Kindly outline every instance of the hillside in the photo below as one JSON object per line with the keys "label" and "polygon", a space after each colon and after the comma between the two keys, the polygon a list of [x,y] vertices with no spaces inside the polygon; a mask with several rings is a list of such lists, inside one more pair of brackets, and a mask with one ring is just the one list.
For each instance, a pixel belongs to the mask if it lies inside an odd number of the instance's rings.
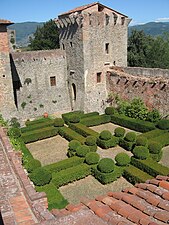
{"label": "hillside", "polygon": [[145,33],[146,34],[153,36],[161,35],[165,32],[169,32],[169,22],[151,22],[141,25],[130,26],[129,29],[129,36],[131,33],[132,29],[141,30],[143,30]]}
{"label": "hillside", "polygon": [[[39,22],[25,22],[21,23],[16,23],[10,26],[9,25],[9,29],[13,29],[16,30],[16,42],[18,46],[27,46],[29,41],[29,37],[36,31],[37,27],[38,26],[42,26],[43,24],[43,22],[37,23]],[[161,35],[164,33],[162,32],[169,32],[169,22],[157,22],[159,23],[153,22],[149,22],[151,23],[148,23],[141,25],[130,26],[129,29],[129,35],[131,34],[131,30],[133,29],[142,30],[147,34],[154,36]]]}
{"label": "hillside", "polygon": [[29,37],[32,36],[35,31],[36,31],[37,27],[38,26],[42,26],[43,24],[43,22],[37,23],[39,22],[25,22],[21,23],[16,23],[12,25],[9,26],[8,29],[12,29],[16,31],[16,42],[18,46],[27,46],[29,41]]}

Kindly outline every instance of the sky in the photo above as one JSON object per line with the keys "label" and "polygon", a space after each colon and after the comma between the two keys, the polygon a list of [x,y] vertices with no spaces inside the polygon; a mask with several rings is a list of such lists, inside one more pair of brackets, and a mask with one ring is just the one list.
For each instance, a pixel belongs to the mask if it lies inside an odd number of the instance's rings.
{"label": "sky", "polygon": [[[58,15],[64,12],[66,12],[76,7],[92,3],[98,1],[96,0],[37,0],[0,0],[0,18],[10,20],[15,23],[22,22],[32,21],[39,22],[45,22],[51,19],[57,18]],[[131,25],[147,23],[148,22],[169,22],[169,0],[100,0],[99,2],[121,13],[126,15],[132,19]]]}

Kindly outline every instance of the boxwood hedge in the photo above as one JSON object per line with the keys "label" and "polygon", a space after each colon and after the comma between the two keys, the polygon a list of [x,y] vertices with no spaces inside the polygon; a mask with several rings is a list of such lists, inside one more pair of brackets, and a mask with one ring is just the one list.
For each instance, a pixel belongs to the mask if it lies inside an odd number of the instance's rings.
{"label": "boxwood hedge", "polygon": [[92,126],[94,126],[107,123],[110,122],[111,118],[111,117],[112,116],[108,115],[103,114],[103,115],[88,117],[90,118],[82,118],[80,122],[81,123],[87,126],[87,127]]}
{"label": "boxwood hedge", "polygon": [[99,135],[99,133],[82,124],[80,123],[76,123],[74,124],[69,124],[69,127],[73,130],[80,134],[81,135],[85,137],[90,136],[98,137]]}

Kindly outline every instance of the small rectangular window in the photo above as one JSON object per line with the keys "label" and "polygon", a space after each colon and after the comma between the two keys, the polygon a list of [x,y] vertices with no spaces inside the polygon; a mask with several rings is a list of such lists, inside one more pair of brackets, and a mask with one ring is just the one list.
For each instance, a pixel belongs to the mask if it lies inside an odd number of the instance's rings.
{"label": "small rectangular window", "polygon": [[106,43],[105,46],[105,50],[106,54],[109,54],[109,43]]}
{"label": "small rectangular window", "polygon": [[70,47],[73,47],[73,43],[71,41],[70,43]]}
{"label": "small rectangular window", "polygon": [[57,77],[53,76],[51,77],[50,78],[50,85],[52,86],[56,86],[56,78]]}
{"label": "small rectangular window", "polygon": [[97,74],[97,83],[100,83],[101,81],[101,74],[103,73],[100,72],[98,73]]}
{"label": "small rectangular window", "polygon": [[65,50],[65,46],[63,42],[62,45],[62,49]]}

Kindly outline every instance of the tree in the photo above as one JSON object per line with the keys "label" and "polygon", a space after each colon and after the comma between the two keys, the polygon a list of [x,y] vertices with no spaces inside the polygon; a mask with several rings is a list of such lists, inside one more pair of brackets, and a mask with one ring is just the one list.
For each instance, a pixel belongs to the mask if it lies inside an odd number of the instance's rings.
{"label": "tree", "polygon": [[35,33],[34,34],[34,38],[30,37],[30,43],[29,48],[30,46],[31,50],[44,50],[55,49],[59,48],[59,35],[58,28],[56,24],[53,20],[49,20],[41,27],[37,27],[37,29]]}
{"label": "tree", "polygon": [[162,36],[152,37],[150,35],[146,35],[143,31],[132,30],[131,36],[129,37],[128,44],[128,66],[142,67],[157,68],[169,69],[169,33],[164,33]]}

